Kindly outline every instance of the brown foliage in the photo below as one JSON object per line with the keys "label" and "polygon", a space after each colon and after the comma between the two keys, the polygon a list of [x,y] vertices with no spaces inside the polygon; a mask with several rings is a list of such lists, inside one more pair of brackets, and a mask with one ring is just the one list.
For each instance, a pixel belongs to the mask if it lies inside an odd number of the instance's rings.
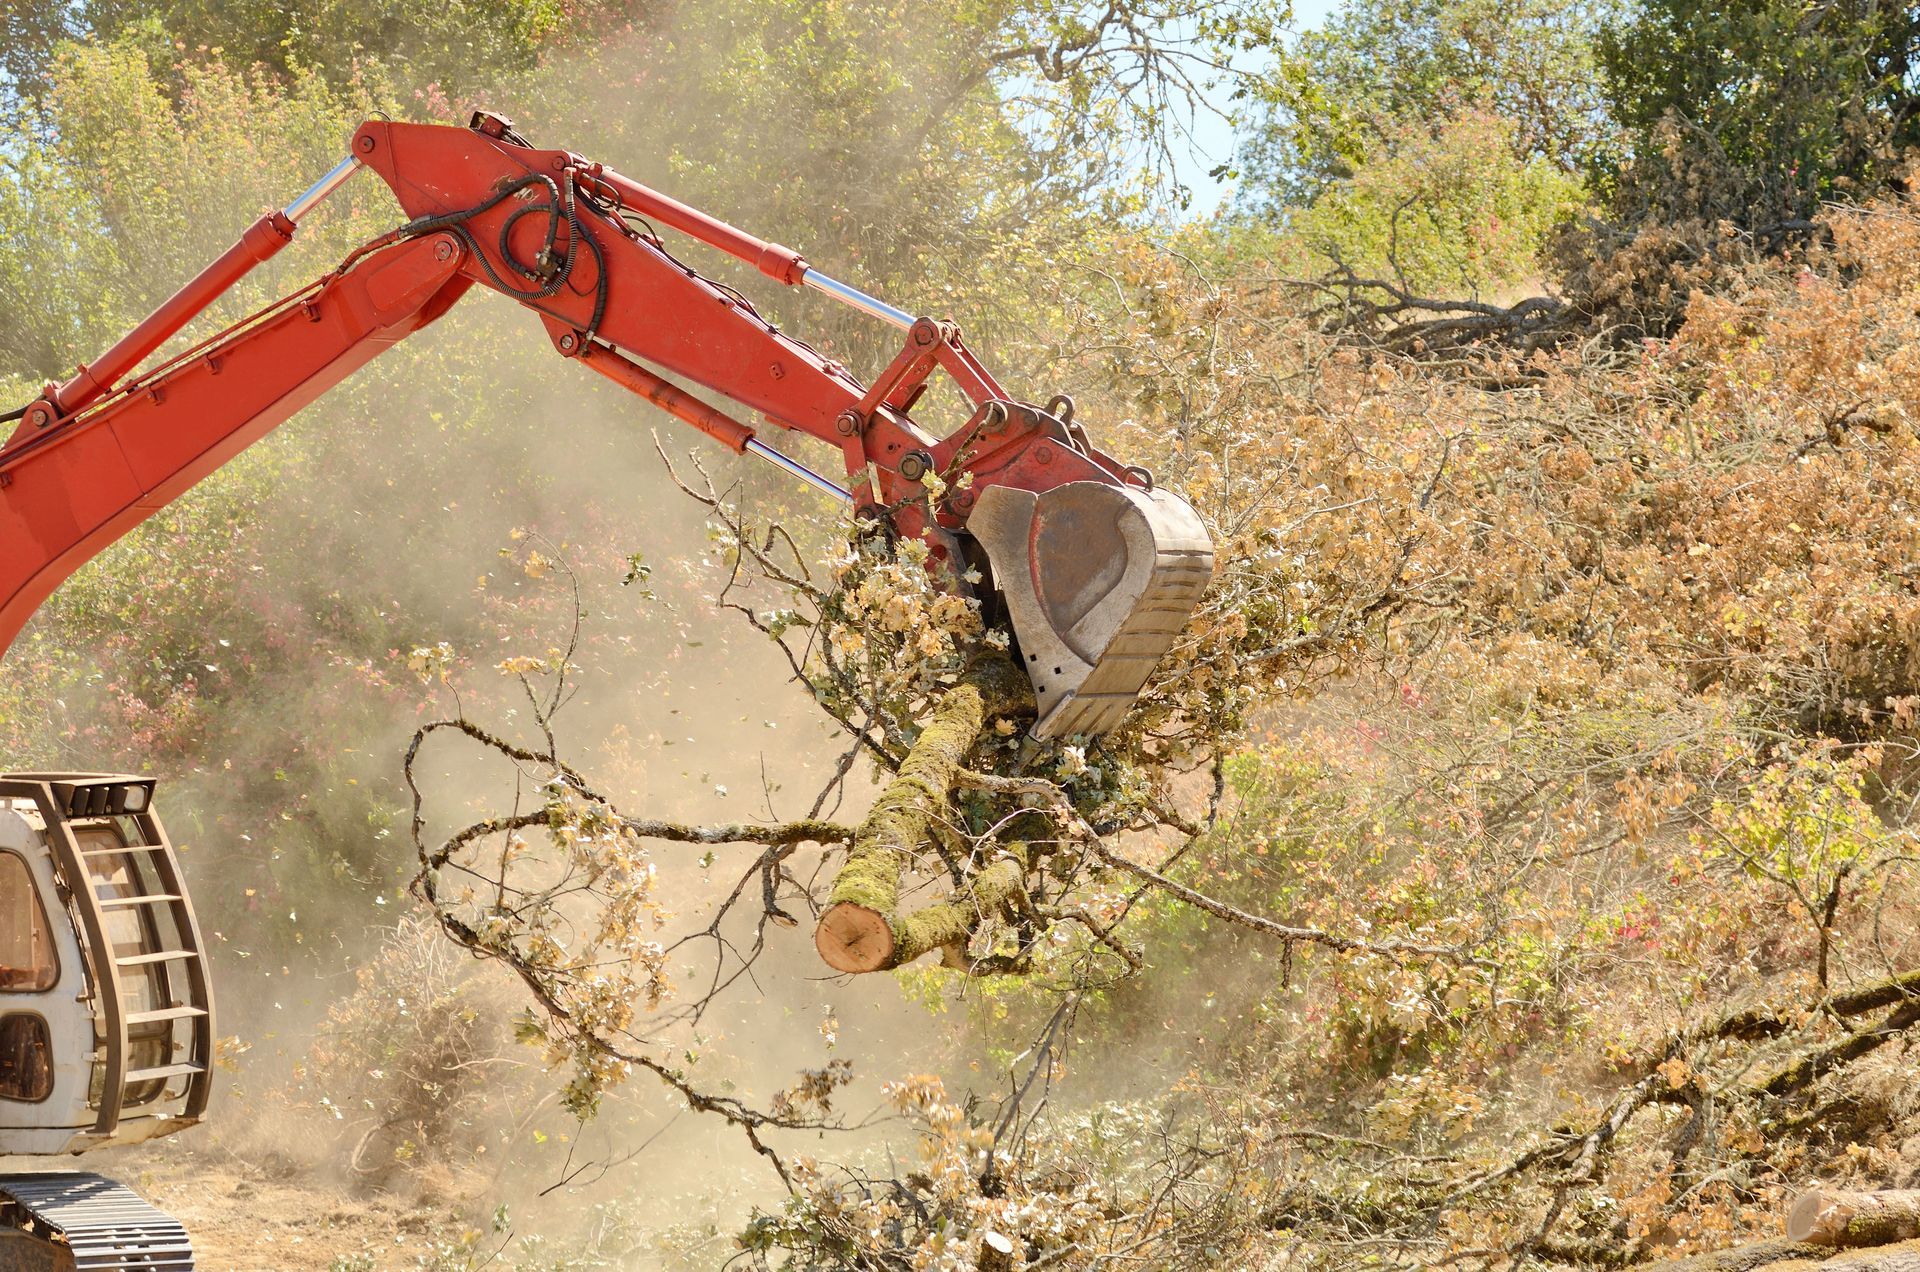
{"label": "brown foliage", "polygon": [[[1890,1177],[1893,1128],[1915,1111],[1897,1078],[1919,1016],[1907,991],[1920,957],[1909,824],[1920,684],[1920,596],[1912,584],[1919,326],[1909,280],[1920,216],[1893,204],[1833,218],[1802,265],[1670,281],[1686,319],[1669,340],[1568,343],[1436,369],[1322,336],[1253,261],[1212,266],[1131,244],[1054,359],[1081,382],[1081,417],[1109,419],[1114,451],[1156,461],[1216,531],[1217,583],[1125,731],[1094,746],[1039,746],[988,726],[886,868],[962,895],[984,866],[1018,878],[948,947],[968,972],[1023,972],[1014,1017],[1037,1029],[998,1112],[985,1112],[921,1077],[894,1087],[895,1106],[920,1126],[924,1170],[884,1174],[781,1161],[792,1202],[745,1237],[755,1259],[784,1251],[882,1269],[971,1259],[986,1231],[1013,1235],[1029,1257],[1070,1269],[1144,1251],[1174,1267],[1287,1255],[1301,1265],[1624,1261],[1712,1246],[1764,1225],[1809,1173]],[[636,1065],[737,1124],[779,1163],[767,1134],[822,1124],[825,1100],[788,1100],[770,1113],[706,1094],[652,1054],[640,983],[583,971],[509,920],[530,902],[567,908],[645,869],[645,838],[756,843],[728,903],[761,901],[740,976],[793,906],[818,914],[825,890],[787,871],[799,842],[846,843],[845,827],[685,827],[622,815],[547,744],[516,750],[457,723],[534,778],[545,806],[422,845],[422,886],[470,947],[513,965],[547,1014],[537,1031],[581,1067],[588,1096]],[[722,596],[776,638],[849,739],[834,785],[861,755],[896,773],[943,694],[998,635],[905,556],[857,543],[820,579],[791,541],[749,532],[708,488],[720,540],[738,568]],[[1178,1057],[1192,1071],[1157,1101],[1102,1111],[1142,1123],[1124,1168],[1101,1169],[1089,1137],[1097,1116],[1036,1107],[1082,1031],[1137,1044],[1125,1007],[1140,982],[1191,974],[1230,1027]],[[515,830],[544,832],[587,885],[511,875],[480,849]],[[505,877],[514,906],[440,887],[463,870]],[[796,606],[771,610],[739,581],[755,569]],[[646,967],[677,945],[620,946]]]}

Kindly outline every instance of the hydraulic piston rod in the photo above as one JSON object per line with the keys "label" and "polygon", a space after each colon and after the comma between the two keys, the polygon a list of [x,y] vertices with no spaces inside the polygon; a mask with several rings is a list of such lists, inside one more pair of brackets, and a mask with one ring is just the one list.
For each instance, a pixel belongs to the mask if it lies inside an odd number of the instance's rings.
{"label": "hydraulic piston rod", "polygon": [[663,223],[755,266],[763,273],[789,285],[803,284],[903,330],[911,329],[915,316],[813,269],[796,250],[761,239],[601,165],[590,166],[590,177],[616,192],[622,205]]}
{"label": "hydraulic piston rod", "polygon": [[325,199],[358,170],[361,165],[358,158],[350,155],[334,167],[312,186],[284,208],[282,214],[290,221],[297,223],[310,210]]}
{"label": "hydraulic piston rod", "polygon": [[27,419],[29,426],[46,427],[58,417],[73,414],[108,393],[119,381],[253,269],[279,252],[292,238],[298,220],[348,178],[360,164],[350,156],[284,209],[263,214],[235,243],[91,364],[83,364],[72,378],[49,391],[46,401],[28,408]]}
{"label": "hydraulic piston rod", "polygon": [[844,502],[852,502],[851,492],[802,464],[754,439],[749,439],[745,445],[745,451],[759,456],[819,491]]}
{"label": "hydraulic piston rod", "polygon": [[890,305],[850,285],[838,281],[809,268],[802,277],[802,283],[860,311],[889,323],[902,330],[910,330],[916,320],[914,315]]}

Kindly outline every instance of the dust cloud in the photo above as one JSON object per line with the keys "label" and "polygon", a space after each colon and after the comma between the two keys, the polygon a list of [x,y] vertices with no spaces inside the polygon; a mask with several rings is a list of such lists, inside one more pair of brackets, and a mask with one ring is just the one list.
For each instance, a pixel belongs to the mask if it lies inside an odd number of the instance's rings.
{"label": "dust cloud", "polygon": [[[690,453],[762,515],[816,521],[835,512],[554,354],[534,317],[479,291],[449,315],[283,426],[248,459],[275,469],[276,495],[257,510],[262,560],[282,562],[278,576],[244,581],[274,643],[333,650],[327,675],[297,684],[263,676],[236,686],[221,749],[157,777],[211,939],[222,1035],[236,1039],[210,1129],[135,1150],[97,1154],[89,1168],[133,1178],[180,1159],[226,1163],[239,1191],[316,1179],[363,1197],[397,1195],[478,1217],[505,1203],[518,1231],[578,1242],[613,1210],[639,1249],[672,1229],[680,1246],[711,1252],[777,1184],[736,1129],[686,1111],[680,1098],[640,1073],[585,1127],[556,1111],[537,1051],[511,1043],[507,1020],[525,1001],[477,967],[469,1002],[490,1013],[490,1098],[462,1107],[465,1160],[434,1160],[434,1145],[414,1146],[416,1166],[387,1169],[404,1140],[365,1135],[393,1087],[375,1067],[361,1091],[316,1080],[317,1059],[409,910],[413,854],[405,830],[399,759],[416,725],[461,703],[510,737],[525,724],[493,663],[566,643],[570,608],[562,576],[530,577],[517,556],[527,544],[577,571],[585,615],[578,696],[560,717],[562,751],[633,813],[685,821],[782,819],[804,813],[844,747],[767,640],[712,602],[725,577],[710,547],[706,510],[674,487],[653,447],[655,429],[679,463]],[[743,104],[718,81],[666,82],[658,32],[599,52],[595,68],[622,72],[597,84],[553,83],[523,128],[541,142],[590,149],[610,129],[615,164],[774,238],[823,222],[817,197],[769,165],[782,156],[805,168],[804,111],[787,95]],[[933,1069],[952,1053],[948,1029],[886,977],[828,980],[805,924],[770,931],[770,950],[704,1022],[660,1037],[659,1054],[691,1063],[694,1081],[763,1103],[804,1069],[849,1056],[861,1078],[839,1101],[857,1120],[886,1078]],[[676,244],[697,264],[747,291],[824,348],[870,374],[890,355],[891,333],[777,288],[690,245]],[[752,852],[659,845],[655,851],[676,934],[702,929]],[[440,820],[512,797],[508,775],[451,746],[428,754],[429,815]],[[938,208],[860,222],[823,247],[828,258],[864,250],[872,268],[905,268],[938,241],[924,219]],[[460,660],[453,682],[424,695],[403,670],[406,647],[443,640]],[[748,135],[765,142],[734,169],[688,161]],[[684,989],[711,975],[711,948],[700,945],[674,971]],[[897,144],[876,137],[857,162],[875,173],[901,158]],[[831,472],[838,457],[799,438],[777,439],[784,449]],[[652,568],[644,588],[623,586],[619,564],[634,551]],[[779,1143],[784,1150],[853,1154],[860,1141]],[[857,773],[838,815],[855,818],[868,794]],[[709,31],[698,12],[681,11],[682,33]]]}
{"label": "dust cloud", "polygon": [[[342,422],[324,399],[263,445],[297,448],[344,422],[367,435],[358,465],[323,475],[336,497],[263,508],[278,559],[307,558],[301,574],[271,582],[285,608],[284,639],[323,638],[330,608],[371,608],[422,642],[446,637],[464,666],[426,714],[450,711],[449,694],[477,684],[500,697],[496,660],[566,643],[559,578],[534,579],[501,553],[524,531],[579,573],[585,618],[579,695],[560,716],[562,749],[631,812],[685,821],[772,820],[803,814],[843,748],[769,642],[711,601],[726,575],[710,554],[705,510],[674,487],[653,447],[653,429],[688,473],[690,451],[722,482],[769,483],[730,455],[553,354],[541,333],[495,297],[477,296],[415,342],[425,358],[480,338],[501,373],[465,387],[488,401],[482,428],[422,425],[448,410],[402,384],[356,419]],[[277,1177],[304,1171],[365,1194],[365,1149],[351,1132],[378,1112],[321,1090],[306,1070],[329,1011],[356,994],[355,970],[376,955],[409,902],[403,887],[415,864],[402,824],[368,825],[366,790],[397,804],[399,759],[421,715],[390,684],[405,679],[391,660],[359,701],[335,701],[343,683],[266,685],[227,740],[231,755],[190,774],[161,773],[164,811],[190,832],[183,858],[212,933],[221,1031],[242,1045],[202,1144]],[[584,1128],[549,1106],[533,1119],[467,1129],[493,1149],[493,1160],[382,1174],[375,1185],[485,1214],[504,1202],[525,1230],[574,1239],[611,1202],[634,1230],[705,1228],[726,1235],[776,1182],[736,1130],[695,1114],[643,1073]],[[661,1039],[662,1055],[698,1050],[695,1080],[762,1101],[832,1056],[854,1057],[864,1080],[846,1095],[849,1108],[877,1103],[876,1082],[937,1063],[912,1045],[931,1031],[889,978],[827,981],[806,926],[771,930],[772,949],[695,1036],[684,1030]],[[700,928],[756,850],[720,849],[709,868],[700,848],[660,844],[655,850],[676,933]],[[252,784],[289,796],[268,772],[294,726],[310,732],[304,748],[338,755],[324,787],[290,794],[300,815],[264,829],[244,808]],[[429,814],[457,815],[459,799],[505,801],[512,784],[499,768],[450,746],[428,754]],[[533,1050],[503,1042],[507,1083],[535,1105],[554,1087]],[[174,1146],[164,1143],[87,1163],[108,1174],[158,1169]],[[289,886],[234,897],[220,883],[237,864],[289,877]],[[644,600],[608,561],[638,551],[652,568]],[[675,970],[687,987],[711,973],[705,945]],[[498,984],[483,995],[505,1018],[524,1004]],[[838,815],[856,816],[866,795],[857,780]],[[509,737],[517,725],[511,704],[491,719]],[[530,616],[514,612],[532,593],[546,594]],[[838,1047],[829,1052],[822,1024],[837,1021]],[[775,498],[800,507],[812,496],[781,490]]]}

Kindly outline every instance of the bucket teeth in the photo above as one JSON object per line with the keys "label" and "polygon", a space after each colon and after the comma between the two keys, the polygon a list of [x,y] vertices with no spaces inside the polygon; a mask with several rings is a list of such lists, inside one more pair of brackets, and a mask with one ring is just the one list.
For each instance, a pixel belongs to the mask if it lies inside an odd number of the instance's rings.
{"label": "bucket teeth", "polygon": [[1119,725],[1157,664],[1177,638],[1211,578],[1214,552],[1206,529],[1186,502],[1169,493],[1088,481],[1068,483],[1040,494],[997,485],[982,491],[966,527],[987,551],[996,586],[1003,594],[1040,710],[1033,734],[1041,738],[1109,732]]}

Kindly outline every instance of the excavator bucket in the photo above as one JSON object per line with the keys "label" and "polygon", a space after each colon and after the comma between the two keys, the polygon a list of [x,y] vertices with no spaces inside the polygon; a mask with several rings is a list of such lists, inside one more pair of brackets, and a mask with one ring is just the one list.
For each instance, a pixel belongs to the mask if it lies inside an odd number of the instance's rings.
{"label": "excavator bucket", "polygon": [[1117,727],[1189,618],[1212,576],[1213,548],[1205,527],[1188,503],[1165,491],[1078,480],[1038,493],[996,485],[982,491],[966,527],[985,549],[1019,643],[1021,658],[1032,680],[1039,710],[1034,736],[1100,735]]}

